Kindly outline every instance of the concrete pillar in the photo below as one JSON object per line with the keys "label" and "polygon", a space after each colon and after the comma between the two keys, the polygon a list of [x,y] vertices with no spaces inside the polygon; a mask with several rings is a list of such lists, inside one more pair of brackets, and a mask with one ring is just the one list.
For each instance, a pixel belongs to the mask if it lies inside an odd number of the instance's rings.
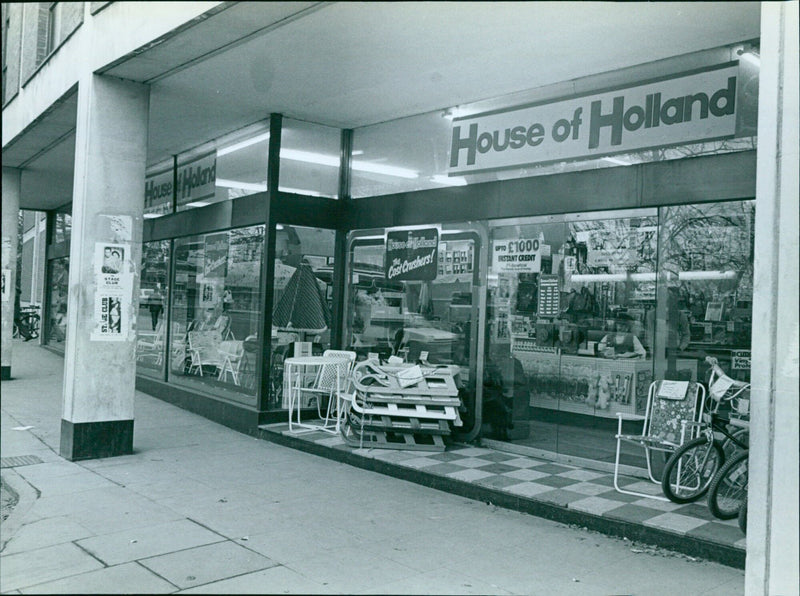
{"label": "concrete pillar", "polygon": [[755,242],[750,452],[749,468],[747,552],[745,593],[750,596],[797,594],[800,581],[798,537],[800,525],[798,521],[799,416],[798,363],[798,215],[800,179],[798,172],[800,152],[798,89],[798,6],[796,2],[761,3],[761,28]]}
{"label": "concrete pillar", "polygon": [[109,77],[89,75],[79,81],[69,277],[69,295],[60,450],[62,456],[72,461],[132,453],[134,417],[136,314],[141,256],[142,221],[148,125],[149,87]]}
{"label": "concrete pillar", "polygon": [[18,221],[20,190],[20,170],[13,168],[2,167],[2,174],[2,245],[2,313],[0,357],[0,379],[8,381],[11,377],[13,323],[16,290],[17,251],[18,233]]}

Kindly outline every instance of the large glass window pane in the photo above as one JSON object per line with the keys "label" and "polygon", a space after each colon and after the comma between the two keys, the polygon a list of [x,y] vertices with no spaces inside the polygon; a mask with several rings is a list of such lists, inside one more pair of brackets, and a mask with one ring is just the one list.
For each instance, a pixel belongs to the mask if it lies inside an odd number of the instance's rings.
{"label": "large glass window pane", "polygon": [[[643,413],[653,365],[647,340],[652,334],[655,285],[657,224],[654,211],[598,216],[580,215],[497,222],[491,226],[491,265],[488,281],[487,351],[484,380],[484,437],[512,441],[517,445],[612,463],[615,449],[616,413]],[[637,458],[623,451],[622,463],[641,464]]]}
{"label": "large glass window pane", "polygon": [[49,318],[46,335],[47,345],[63,351],[66,338],[69,278],[69,257],[50,260],[49,308],[48,312]]}
{"label": "large glass window pane", "polygon": [[[331,313],[333,293],[333,263],[336,231],[325,229],[278,224],[276,228],[276,257],[274,267],[270,386],[268,407],[272,409],[288,408],[287,397],[283,395],[283,361],[294,354],[296,342],[301,342],[311,349],[311,354],[320,355],[330,347]],[[300,407],[310,407],[310,402],[303,402]]]}
{"label": "large glass window pane", "polygon": [[387,261],[386,230],[357,231],[351,234],[348,258],[345,341],[362,361],[372,352],[384,359],[397,355],[408,362],[416,362],[423,357],[431,364],[453,365],[458,372],[456,379],[463,407],[461,414],[463,426],[455,431],[467,432],[474,427],[475,377],[477,357],[477,326],[480,319],[480,252],[484,236],[479,225],[466,223],[430,227],[438,228],[438,258],[433,279],[394,281],[386,278]]}
{"label": "large glass window pane", "polygon": [[177,167],[176,202],[178,211],[194,208],[253,194],[267,190],[267,168],[269,131],[268,124],[260,123],[211,142],[179,156]]}
{"label": "large glass window pane", "polygon": [[253,404],[257,390],[256,366],[260,351],[258,337],[263,301],[260,291],[260,279],[264,226],[255,226],[189,237],[175,240],[175,275],[171,316],[170,381],[219,396]]}
{"label": "large glass window pane", "polygon": [[338,194],[341,134],[339,129],[287,118],[282,120],[280,163],[280,174],[279,191],[322,197],[337,198]]}
{"label": "large glass window pane", "polygon": [[655,372],[658,378],[688,379],[707,381],[708,372],[705,356],[716,357],[728,375],[749,382],[753,283],[754,201],[710,204],[660,208],[659,269],[659,299],[656,311]]}
{"label": "large glass window pane", "polygon": [[143,244],[140,284],[139,309],[137,319],[137,338],[136,351],[137,373],[162,378],[164,369],[166,346],[166,308],[169,290],[169,261],[170,241],[164,240]]}

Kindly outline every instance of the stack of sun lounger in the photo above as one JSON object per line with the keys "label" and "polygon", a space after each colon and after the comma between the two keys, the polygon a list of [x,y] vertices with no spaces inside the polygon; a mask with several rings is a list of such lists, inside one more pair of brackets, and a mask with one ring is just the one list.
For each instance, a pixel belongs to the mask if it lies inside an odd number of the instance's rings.
{"label": "stack of sun lounger", "polygon": [[444,437],[450,434],[453,426],[462,426],[459,414],[460,401],[452,369],[446,366],[441,367],[403,364],[399,365],[380,365],[377,361],[367,360],[356,365],[353,371],[351,390],[347,398],[350,403],[342,429],[345,440],[350,446],[373,448],[391,448],[408,450],[441,451],[445,450]]}

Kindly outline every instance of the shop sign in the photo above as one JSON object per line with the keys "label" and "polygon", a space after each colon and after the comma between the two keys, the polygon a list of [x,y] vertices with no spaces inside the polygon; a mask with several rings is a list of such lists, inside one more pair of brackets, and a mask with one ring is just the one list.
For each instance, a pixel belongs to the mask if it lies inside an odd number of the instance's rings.
{"label": "shop sign", "polygon": [[498,273],[516,272],[533,273],[540,272],[543,245],[539,239],[523,238],[497,240],[493,241],[492,259],[492,271]]}
{"label": "shop sign", "polygon": [[203,273],[206,278],[225,278],[227,274],[227,268],[229,244],[227,231],[222,233],[212,234],[206,235],[204,239],[204,262]]}
{"label": "shop sign", "polygon": [[145,185],[145,191],[144,214],[164,214],[170,212],[173,198],[173,172],[171,168],[167,170],[153,175],[146,178]]}
{"label": "shop sign", "polygon": [[426,228],[424,229],[416,229],[387,231],[386,247],[386,279],[399,281],[422,280],[430,281],[436,279],[438,260],[437,256],[439,241],[437,228]]}
{"label": "shop sign", "polygon": [[210,153],[178,166],[177,185],[177,204],[182,205],[214,197],[216,182],[216,153]]}
{"label": "shop sign", "polygon": [[721,66],[704,72],[664,79],[615,90],[456,118],[452,125],[449,175],[459,175],[521,167],[548,162],[583,159],[630,152],[649,148],[700,142],[734,137],[736,129],[736,104],[738,64]]}
{"label": "shop sign", "polygon": [[750,370],[751,366],[751,350],[731,350],[731,368],[734,370]]}

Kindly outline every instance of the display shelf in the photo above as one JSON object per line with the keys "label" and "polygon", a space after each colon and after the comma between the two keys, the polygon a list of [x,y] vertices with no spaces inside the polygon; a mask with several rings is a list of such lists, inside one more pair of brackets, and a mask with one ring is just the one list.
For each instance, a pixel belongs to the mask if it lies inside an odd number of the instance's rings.
{"label": "display shelf", "polygon": [[611,359],[515,350],[512,355],[520,360],[527,377],[531,406],[567,411],[605,417],[614,417],[617,412],[642,414],[646,406],[647,391],[652,379],[652,360]]}

